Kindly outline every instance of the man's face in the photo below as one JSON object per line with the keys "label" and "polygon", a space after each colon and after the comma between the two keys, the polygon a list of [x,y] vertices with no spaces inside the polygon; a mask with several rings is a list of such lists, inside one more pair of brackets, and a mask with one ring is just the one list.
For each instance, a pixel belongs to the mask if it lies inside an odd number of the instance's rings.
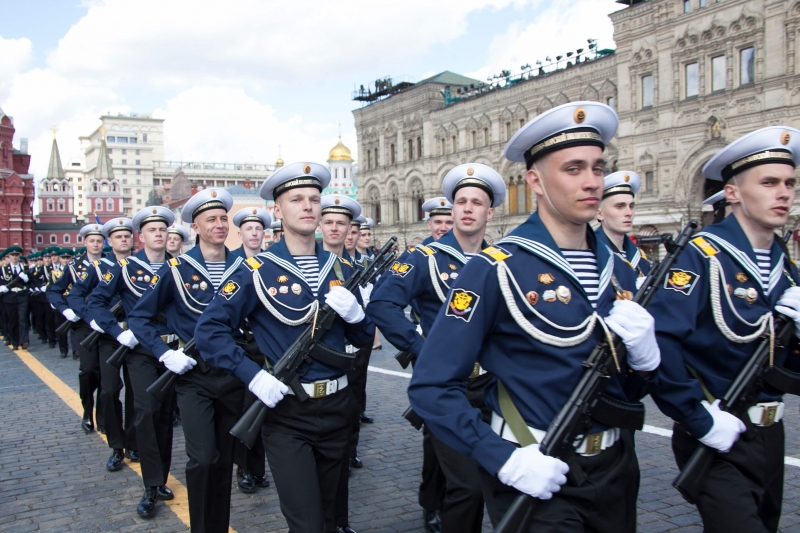
{"label": "man's face", "polygon": [[132,247],[133,240],[131,231],[121,230],[111,234],[108,239],[114,253],[117,254],[125,254],[129,253]]}
{"label": "man's face", "polygon": [[454,217],[445,215],[436,215],[429,218],[427,222],[428,227],[434,240],[437,240],[453,228],[454,222]]}
{"label": "man's face", "polygon": [[331,246],[339,246],[344,243],[348,236],[351,219],[347,215],[336,213],[323,214],[320,227],[323,238],[323,242]]}
{"label": "man's face", "polygon": [[100,255],[104,246],[104,237],[97,235],[88,235],[84,240],[84,244],[87,250],[87,254],[94,256]]}
{"label": "man's face", "polygon": [[282,237],[282,231],[277,231],[279,232],[273,232],[273,243],[277,243],[281,241]]}
{"label": "man's face", "polygon": [[181,236],[173,233],[168,233],[167,238],[167,244],[166,249],[171,255],[180,254],[181,249],[183,244],[183,240]]}
{"label": "man's face", "polygon": [[242,241],[244,248],[250,250],[260,252],[263,244],[264,236],[264,227],[261,222],[250,221],[241,225],[239,231],[239,236]]}
{"label": "man's face", "polygon": [[363,249],[368,249],[372,242],[371,231],[370,229],[361,229],[360,232],[359,239],[357,244],[358,248]]}
{"label": "man's face", "polygon": [[309,187],[291,189],[280,195],[276,201],[276,216],[281,219],[284,231],[289,231],[302,236],[314,235],[320,222],[321,210],[320,193],[317,189]]}
{"label": "man's face", "polygon": [[538,208],[556,219],[573,224],[583,225],[595,218],[602,194],[605,163],[602,156],[602,150],[596,146],[577,146],[556,151],[541,158],[526,174],[526,180],[534,192],[542,198],[538,203]]}
{"label": "man's face", "polygon": [[71,258],[72,257],[59,256],[59,264],[63,267],[67,266],[68,263]]}
{"label": "man's face", "polygon": [[606,231],[621,235],[629,233],[632,229],[635,206],[634,196],[627,194],[615,194],[601,201],[600,208],[597,213],[597,220],[601,222],[604,229]]}
{"label": "man's face", "polygon": [[353,250],[357,245],[360,235],[360,230],[358,225],[350,224],[347,232],[347,236],[345,242],[345,248],[349,250]]}
{"label": "man's face", "polygon": [[167,237],[167,226],[165,222],[152,222],[148,223],[140,229],[140,240],[143,242],[144,246],[153,251],[158,252],[164,251],[166,247]]}
{"label": "man's face", "polygon": [[48,266],[51,265],[51,256],[45,256],[42,258],[43,264],[44,266]]}
{"label": "man's face", "polygon": [[494,210],[491,206],[490,199],[488,193],[482,189],[475,187],[464,187],[457,190],[454,197],[452,214],[453,213],[455,227],[459,233],[466,235],[476,235],[484,232],[487,223],[493,219]]}
{"label": "man's face", "polygon": [[228,214],[226,209],[210,209],[201,213],[195,217],[193,222],[192,227],[200,239],[200,240],[212,245],[223,245],[228,235],[229,228],[228,223]]}
{"label": "man's face", "polygon": [[776,163],[756,166],[733,177],[725,186],[726,198],[735,213],[764,228],[775,229],[785,225],[788,219],[790,209],[794,201],[796,180],[793,167],[785,164]]}
{"label": "man's face", "polygon": [[16,252],[8,255],[11,264],[13,265],[17,265],[19,263],[21,254]]}

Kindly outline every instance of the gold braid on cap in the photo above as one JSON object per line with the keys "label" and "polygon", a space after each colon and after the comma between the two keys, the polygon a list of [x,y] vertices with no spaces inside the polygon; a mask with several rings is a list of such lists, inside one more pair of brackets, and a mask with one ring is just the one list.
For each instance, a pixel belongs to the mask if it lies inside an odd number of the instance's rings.
{"label": "gold braid on cap", "polygon": [[262,224],[262,226],[265,226],[263,219],[257,216],[250,215],[250,216],[243,217],[241,221],[239,223],[239,227],[248,222],[257,222]]}
{"label": "gold braid on cap", "polygon": [[617,185],[605,190],[602,197],[607,197],[612,195],[621,193],[625,193],[633,195],[633,188],[628,184],[620,184],[622,185]]}
{"label": "gold braid on cap", "polygon": [[163,216],[159,215],[153,215],[155,216],[150,216],[146,217],[139,222],[139,226],[140,228],[146,224],[150,222],[161,221],[165,223],[165,224],[169,224],[167,219]]}
{"label": "gold braid on cap", "polygon": [[596,133],[583,131],[585,132],[565,132],[553,137],[533,146],[528,153],[531,158],[541,151],[566,142],[570,142],[578,140],[584,140],[595,141],[599,143],[603,142],[601,134]]}
{"label": "gold braid on cap", "polygon": [[450,208],[434,208],[436,209],[432,209],[429,213],[429,216],[444,215],[451,216],[452,214],[452,209]]}
{"label": "gold braid on cap", "polygon": [[721,172],[723,180],[727,181],[735,174],[753,166],[770,163],[784,163],[796,166],[793,156],[790,152],[783,150],[776,150],[772,149],[753,154],[737,160],[723,168]]}
{"label": "gold braid on cap", "polygon": [[307,177],[296,178],[276,186],[273,192],[273,198],[275,198],[279,195],[287,190],[295,188],[312,187],[322,190],[321,182],[318,178],[311,176],[305,176]]}
{"label": "gold braid on cap", "polygon": [[192,215],[193,219],[198,215],[204,211],[217,208],[225,209],[227,212],[227,208],[223,202],[219,200],[212,200],[203,204],[202,204],[193,210]]}
{"label": "gold braid on cap", "polygon": [[322,215],[329,214],[342,214],[347,216],[353,219],[353,214],[351,210],[345,207],[337,206],[329,206],[322,209],[321,213]]}

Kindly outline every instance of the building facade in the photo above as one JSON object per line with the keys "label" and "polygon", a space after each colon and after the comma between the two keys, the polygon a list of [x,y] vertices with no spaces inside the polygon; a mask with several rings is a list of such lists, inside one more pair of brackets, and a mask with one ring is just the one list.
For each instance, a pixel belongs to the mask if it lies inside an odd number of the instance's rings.
{"label": "building facade", "polygon": [[[746,133],[767,125],[800,126],[800,56],[795,49],[800,25],[800,2],[793,0],[623,0],[625,7],[609,16],[614,24],[616,51],[592,49],[573,52],[555,62],[514,75],[506,70],[500,81],[490,84],[445,72],[354,110],[360,167],[359,200],[365,205],[368,215],[380,221],[374,233],[379,241],[394,233],[408,242],[427,236],[420,205],[424,199],[440,195],[443,176],[459,163],[478,162],[491,166],[505,178],[509,193],[489,229],[489,236],[495,240],[523,221],[536,204],[524,180],[525,164],[509,162],[501,156],[505,143],[522,125],[544,111],[568,101],[591,100],[607,103],[616,109],[620,118],[619,130],[606,149],[607,170],[626,169],[638,172],[644,180],[637,199],[636,233],[651,234],[675,230],[690,218],[708,219],[699,202],[716,186],[705,182],[699,169],[720,148]],[[795,226],[800,218],[797,205],[790,221]]]}
{"label": "building facade", "polygon": [[21,139],[19,151],[13,148],[13,140],[15,129],[12,117],[8,116],[0,108],[0,249],[4,249],[14,245],[21,246],[26,254],[33,248],[33,225],[32,204],[34,200],[34,184],[33,176],[29,174],[30,156],[27,152],[27,139]]}

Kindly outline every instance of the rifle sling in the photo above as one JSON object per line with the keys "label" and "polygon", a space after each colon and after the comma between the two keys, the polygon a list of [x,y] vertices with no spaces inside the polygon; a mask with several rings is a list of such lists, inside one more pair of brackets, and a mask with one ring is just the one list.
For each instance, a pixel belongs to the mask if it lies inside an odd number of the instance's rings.
{"label": "rifle sling", "polygon": [[324,364],[340,369],[350,371],[354,369],[355,353],[350,354],[336,350],[319,342],[314,345],[314,347],[308,355],[312,358]]}
{"label": "rifle sling", "polygon": [[688,365],[686,367],[690,374],[696,379],[697,379],[704,394],[708,403],[711,404],[716,400],[715,398],[705,384],[702,378],[697,371]]}
{"label": "rifle sling", "polygon": [[498,401],[502,417],[508,425],[519,442],[520,446],[525,447],[534,444],[538,444],[538,442],[531,432],[520,413],[514,404],[504,384],[498,378],[497,382],[498,386]]}

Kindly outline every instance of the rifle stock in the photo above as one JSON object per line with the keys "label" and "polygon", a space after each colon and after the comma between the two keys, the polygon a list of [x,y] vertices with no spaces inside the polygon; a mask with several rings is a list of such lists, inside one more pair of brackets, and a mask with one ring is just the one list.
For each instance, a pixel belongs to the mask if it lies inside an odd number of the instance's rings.
{"label": "rifle stock", "polygon": [[[160,402],[163,403],[166,398],[168,393],[172,390],[179,375],[169,370],[167,370],[152,383],[146,390]],[[194,338],[184,345],[183,350],[185,355],[196,359],[197,347]]]}
{"label": "rifle stock", "polygon": [[[296,339],[274,366],[273,375],[290,388],[300,402],[307,401],[309,397],[302,385],[297,374],[298,368],[310,358],[310,354],[317,343],[332,326],[337,315],[327,304],[320,307],[315,319]],[[363,286],[374,281],[394,260],[397,239],[393,236],[384,245],[375,257],[374,261],[363,272],[357,270],[354,275],[345,282],[344,288],[354,293],[358,286]],[[251,450],[260,434],[261,425],[267,413],[267,407],[262,401],[255,401],[229,432]]]}
{"label": "rifle stock", "polygon": [[403,369],[406,369],[414,360],[413,356],[410,351],[400,351],[393,357],[396,359]]}
{"label": "rifle stock", "polygon": [[[80,342],[80,346],[85,350],[90,353],[95,349],[99,340],[101,334],[98,330],[94,330]],[[116,316],[122,308],[121,299],[110,309],[110,312]]]}
{"label": "rifle stock", "polygon": [[[558,458],[570,465],[568,476],[569,482],[578,485],[585,481],[585,476],[575,461],[576,440],[592,426],[591,412],[610,381],[614,366],[612,354],[608,340],[602,339],[583,364],[585,369],[576,387],[566,403],[553,419],[539,448],[544,455]],[[656,289],[665,279],[678,256],[688,243],[695,230],[700,225],[692,219],[673,243],[665,243],[668,253],[660,264],[657,270],[651,270],[633,300],[645,308],[652,299]],[[508,509],[495,530],[496,533],[520,532],[533,511],[536,499],[526,494],[520,494]],[[619,337],[612,333],[611,338],[617,354],[621,358],[626,354],[625,347]]]}

